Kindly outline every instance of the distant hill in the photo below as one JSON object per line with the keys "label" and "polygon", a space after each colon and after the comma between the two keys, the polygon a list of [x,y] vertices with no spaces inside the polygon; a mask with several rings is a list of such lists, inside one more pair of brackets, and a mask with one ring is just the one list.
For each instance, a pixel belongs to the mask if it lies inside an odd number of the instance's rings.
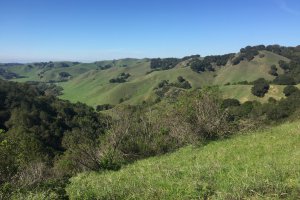
{"label": "distant hill", "polygon": [[[282,47],[275,45],[266,47],[261,45],[259,46],[242,48],[239,53],[220,56],[209,56],[205,57],[195,56],[188,56],[181,59],[172,58],[166,59],[133,59],[129,58],[117,60],[101,61],[90,63],[68,62],[50,62],[22,64],[0,64],[0,70],[12,75],[10,80],[22,82],[33,81],[55,83],[64,89],[61,99],[67,99],[73,102],[80,101],[92,106],[103,104],[117,104],[121,102],[125,104],[138,104],[144,101],[155,101],[158,97],[156,89],[161,82],[165,80],[169,82],[172,87],[177,84],[177,79],[180,75],[191,85],[192,89],[196,89],[212,85],[220,85],[225,97],[232,98],[237,98],[241,101],[254,100],[267,101],[268,97],[273,97],[277,99],[284,97],[282,93],[283,87],[276,85],[272,86],[269,94],[264,98],[258,98],[251,94],[251,85],[240,84],[245,81],[251,82],[259,78],[263,78],[270,81],[274,80],[276,76],[270,74],[270,70],[272,65],[276,66],[278,76],[283,75],[286,71],[278,64],[283,61],[289,64],[290,60],[290,53],[286,53],[285,49],[292,51],[298,51],[297,46],[291,50],[286,47]],[[126,79],[118,79],[122,73],[129,75]],[[3,79],[8,78],[0,73]],[[118,80],[117,82],[109,81],[112,79]]]}

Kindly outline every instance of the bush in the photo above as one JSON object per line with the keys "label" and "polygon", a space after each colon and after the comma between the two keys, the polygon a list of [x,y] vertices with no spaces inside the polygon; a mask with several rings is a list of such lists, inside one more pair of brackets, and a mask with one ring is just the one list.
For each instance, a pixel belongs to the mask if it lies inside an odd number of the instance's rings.
{"label": "bush", "polygon": [[239,101],[236,99],[224,99],[221,106],[222,108],[226,108],[231,107],[240,106],[241,105]]}
{"label": "bush", "polygon": [[198,60],[193,60],[190,64],[192,70],[198,73],[200,73],[206,71],[214,71],[214,68],[213,68],[211,63],[209,61],[205,60],[200,60],[196,59]]}
{"label": "bush", "polygon": [[181,115],[184,115],[184,119],[191,125],[193,132],[197,134],[201,138],[204,140],[211,140],[228,136],[230,133],[230,126],[227,120],[228,113],[222,109],[221,105],[222,103],[218,90],[213,88],[209,88],[209,89],[201,91],[200,93],[190,93],[190,95],[186,95],[180,102],[182,111],[181,109],[178,113],[181,113]]}
{"label": "bush", "polygon": [[259,97],[264,97],[264,95],[268,92],[269,88],[270,87],[268,82],[265,79],[261,78],[253,82],[254,84],[252,88],[251,89],[252,94]]}
{"label": "bush", "polygon": [[291,85],[289,85],[285,87],[283,91],[283,92],[285,95],[287,97],[296,92],[300,90],[296,87]]}
{"label": "bush", "polygon": [[128,73],[121,73],[117,78],[113,78],[108,81],[111,83],[122,83],[127,81],[127,80],[131,75]]}
{"label": "bush", "polygon": [[180,61],[180,59],[174,58],[168,58],[160,59],[162,58],[158,58],[154,59],[151,59],[150,61],[150,65],[151,69],[160,70],[167,70],[175,67]]}
{"label": "bush", "polygon": [[274,79],[273,83],[280,85],[295,85],[296,83],[294,78],[287,74],[282,74],[284,75],[279,75]]}
{"label": "bush", "polygon": [[108,104],[103,104],[101,105],[97,105],[96,107],[96,111],[99,111],[97,112],[111,109],[115,106],[114,105]]}
{"label": "bush", "polygon": [[185,80],[182,76],[178,76],[177,79],[179,83],[181,83],[185,81]]}
{"label": "bush", "polygon": [[270,68],[270,69],[268,73],[273,76],[278,76],[277,69],[276,65],[272,65]]}

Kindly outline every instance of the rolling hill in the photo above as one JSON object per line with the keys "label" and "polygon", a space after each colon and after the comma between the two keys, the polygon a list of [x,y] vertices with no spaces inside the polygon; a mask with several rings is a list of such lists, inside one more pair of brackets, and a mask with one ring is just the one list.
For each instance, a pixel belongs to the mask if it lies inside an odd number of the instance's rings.
{"label": "rolling hill", "polygon": [[[249,100],[257,100],[266,102],[270,96],[279,99],[285,96],[282,94],[283,86],[272,85],[269,93],[263,98],[258,98],[251,94],[251,85],[234,84],[244,81],[250,82],[260,78],[264,78],[271,81],[276,78],[268,73],[271,65],[275,65],[278,70],[278,74],[283,74],[283,71],[278,64],[279,61],[289,62],[289,59],[278,54],[265,50],[263,50],[251,60],[243,60],[234,66],[230,60],[225,66],[214,66],[215,70],[198,73],[192,70],[189,64],[189,60],[180,61],[176,66],[167,70],[153,70],[150,65],[152,59],[122,59],[118,60],[102,61],[91,63],[65,62],[34,63],[5,67],[0,67],[6,71],[18,74],[22,78],[10,79],[22,82],[31,81],[50,82],[55,83],[64,89],[61,98],[75,102],[80,101],[92,106],[103,104],[117,104],[121,102],[125,104],[138,104],[144,101],[154,101],[158,98],[155,93],[155,89],[161,81],[167,80],[171,83],[177,82],[177,77],[181,76],[190,83],[193,89],[199,88],[211,85],[219,85],[226,98],[236,98],[243,102]],[[120,83],[113,83],[109,80],[117,77],[123,73],[127,73],[131,76],[124,82]],[[239,56],[239,53],[234,56]]]}

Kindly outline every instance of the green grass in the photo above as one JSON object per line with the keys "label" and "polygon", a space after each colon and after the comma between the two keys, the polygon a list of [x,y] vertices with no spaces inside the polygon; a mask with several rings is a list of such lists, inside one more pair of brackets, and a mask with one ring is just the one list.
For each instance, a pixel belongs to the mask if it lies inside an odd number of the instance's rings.
{"label": "green grass", "polygon": [[142,160],[127,166],[119,171],[98,173],[94,172],[90,173],[83,173],[71,179],[71,182],[67,188],[70,199],[203,199],[208,196],[211,199],[298,199],[300,195],[300,129],[299,122],[285,124],[268,130],[236,136],[231,139],[220,141],[212,142],[202,147],[185,147],[172,154]]}
{"label": "green grass", "polygon": [[[242,61],[240,64],[233,66],[229,64],[213,72],[196,73],[186,66],[186,61],[178,64],[175,68],[164,71],[157,71],[147,74],[150,70],[150,63],[148,59],[126,59],[102,61],[96,63],[82,63],[74,65],[70,67],[60,67],[59,62],[55,63],[55,67],[45,71],[42,79],[37,75],[44,70],[37,67],[30,68],[27,66],[18,66],[8,68],[11,71],[27,77],[20,79],[13,79],[22,82],[31,80],[40,81],[59,80],[59,73],[64,71],[69,73],[73,76],[68,82],[57,83],[64,88],[63,94],[60,98],[69,100],[73,102],[83,102],[91,106],[108,103],[111,104],[118,104],[121,98],[125,99],[125,104],[138,104],[145,100],[152,101],[156,99],[153,89],[163,80],[168,80],[171,82],[175,82],[178,76],[182,76],[191,83],[193,88],[198,88],[210,85],[223,85],[227,83],[233,83],[241,81],[251,81],[262,77],[271,80],[275,77],[268,74],[271,65],[275,64],[278,66],[278,61],[283,60],[288,61],[288,59],[276,54],[262,50],[261,54],[266,55],[262,58],[256,56],[251,62]],[[267,94],[265,98],[258,98],[252,95],[250,86],[231,86],[220,87],[224,92],[225,97],[236,98],[243,102],[247,100],[258,100],[264,102],[271,96],[277,99],[283,98],[282,87],[278,86],[274,86],[274,90]],[[132,74],[126,83],[110,83],[109,80],[116,77],[122,72]],[[113,67],[106,70],[97,70],[97,66],[111,64]],[[278,67],[278,74],[283,73],[282,69]]]}
{"label": "green grass", "polygon": [[270,70],[270,66],[272,65],[276,65],[278,69],[278,73],[282,75],[283,71],[278,65],[278,61],[281,60],[288,61],[288,59],[279,55],[267,51],[263,51],[260,53],[266,55],[262,58],[261,58],[257,55],[253,60],[249,62],[247,61],[243,61],[237,65],[228,65],[224,67],[217,71],[217,75],[214,81],[214,84],[218,84],[221,85],[227,83],[236,83],[242,81],[253,81],[259,78],[264,78],[267,80],[273,80],[275,76],[271,76],[268,72]]}
{"label": "green grass", "polygon": [[[271,64],[277,64],[279,60],[287,60],[286,58],[263,50],[264,58],[256,57],[252,62],[243,62],[236,66],[228,65],[219,69],[214,72],[206,72],[199,74],[192,71],[189,67],[185,67],[184,62],[170,70],[153,72],[149,74],[145,74],[151,70],[149,61],[145,59],[140,61],[136,60],[123,60],[115,61],[115,67],[108,70],[100,71],[88,71],[80,75],[65,83],[60,84],[64,89],[64,94],[61,98],[70,100],[73,102],[81,101],[93,106],[106,103],[114,104],[118,104],[121,98],[126,99],[125,104],[138,104],[145,100],[155,100],[155,95],[153,89],[157,86],[160,81],[165,80],[172,82],[176,81],[178,76],[182,76],[191,83],[193,88],[198,88],[212,84],[223,85],[228,82],[251,81],[261,77],[271,80],[275,78],[268,74]],[[278,86],[274,86],[270,93],[263,98],[258,98],[252,95],[250,86],[231,86],[222,88],[226,97],[237,98],[243,102],[247,100],[256,100],[266,102],[269,97],[273,97],[278,100],[283,97],[282,91],[282,87]],[[109,79],[116,77],[123,72],[132,74],[127,83],[109,83]],[[129,67],[118,67],[124,65],[125,63]],[[278,73],[282,73],[281,67]]]}
{"label": "green grass", "polygon": [[[90,71],[78,76],[70,81],[60,84],[64,89],[64,93],[61,98],[70,100],[74,102],[81,101],[93,106],[106,103],[115,104],[119,103],[119,99],[122,98],[126,99],[126,104],[135,104],[140,103],[144,100],[154,100],[154,88],[163,80],[168,80],[171,82],[177,81],[177,76],[182,76],[191,83],[194,88],[197,88],[209,85],[213,79],[213,73],[206,72],[201,74],[193,72],[190,68],[184,67],[180,67],[163,71],[156,71],[146,75],[146,73],[150,71],[150,63],[146,60],[129,67],[114,67],[110,69],[101,71],[95,71],[97,70]],[[123,83],[109,83],[109,79],[117,77],[121,72],[130,73],[131,75],[127,82]]]}
{"label": "green grass", "polygon": [[262,102],[268,102],[268,99],[271,97],[275,98],[276,100],[280,100],[281,98],[285,98],[283,91],[283,90],[285,86],[283,85],[270,85],[270,89],[269,89],[268,93],[266,93],[264,97],[258,97],[252,94],[251,91],[252,85],[229,85],[227,86],[220,86],[220,90],[222,91],[224,99],[225,98],[234,98],[240,100],[241,102],[250,101],[254,101],[254,100]]}

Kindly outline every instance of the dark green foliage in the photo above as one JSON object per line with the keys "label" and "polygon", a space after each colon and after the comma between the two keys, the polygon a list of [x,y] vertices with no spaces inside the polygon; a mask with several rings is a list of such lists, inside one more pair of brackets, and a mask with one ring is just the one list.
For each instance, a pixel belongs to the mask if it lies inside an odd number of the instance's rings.
{"label": "dark green foliage", "polygon": [[185,80],[182,76],[178,76],[177,79],[179,83],[181,83],[185,81]]}
{"label": "dark green foliage", "polygon": [[227,120],[232,121],[240,119],[246,119],[250,118],[250,116],[253,112],[254,108],[256,104],[257,103],[255,103],[251,101],[247,101],[245,102],[239,106],[232,106],[228,107],[229,116],[228,116]]}
{"label": "dark green foliage", "polygon": [[192,88],[191,84],[181,76],[179,76],[178,78],[177,76],[177,81],[179,82],[170,84],[172,86],[185,89],[189,89]]}
{"label": "dark green foliage", "polygon": [[0,76],[1,76],[5,79],[10,80],[8,79],[21,78],[24,76],[21,76],[15,73],[11,72],[8,71],[8,70],[0,68]]}
{"label": "dark green foliage", "polygon": [[63,62],[62,62],[60,63],[60,67],[66,68],[71,66],[67,63]]}
{"label": "dark green foliage", "polygon": [[163,80],[159,82],[158,87],[158,88],[162,88],[170,83],[169,82],[168,80]]}
{"label": "dark green foliage", "polygon": [[175,67],[181,60],[177,58],[163,58],[165,59],[158,58],[154,58],[156,59],[151,59],[150,61],[150,65],[151,69],[160,70],[167,70]]}
{"label": "dark green foliage", "polygon": [[214,63],[218,66],[222,66],[226,65],[228,61],[234,57],[234,54],[224,54],[224,55],[208,56],[207,55],[204,59],[205,62]]}
{"label": "dark green foliage", "polygon": [[[67,101],[59,100],[55,96],[51,95],[46,96],[44,91],[36,85],[24,84],[2,81],[0,79],[0,129],[3,129],[0,134],[0,185],[10,183],[13,177],[16,182],[16,187],[25,186],[27,187],[30,182],[31,177],[30,173],[35,173],[36,170],[42,170],[41,173],[50,170],[56,162],[61,163],[67,154],[72,155],[67,162],[75,163],[79,156],[83,156],[78,154],[72,154],[69,152],[74,152],[77,144],[76,140],[64,139],[67,135],[80,132],[83,133],[76,136],[79,141],[84,141],[85,138],[93,137],[93,139],[102,137],[107,127],[108,122],[107,118],[97,113],[91,108],[81,103],[73,104]],[[48,178],[45,176],[31,184],[38,184]],[[62,142],[68,140],[68,146]],[[20,174],[24,174],[20,180],[18,178]],[[79,168],[71,168],[71,171]],[[64,174],[64,170],[58,172]],[[56,168],[59,170],[64,168]],[[48,176],[53,178],[53,175]]]}
{"label": "dark green foliage", "polygon": [[291,75],[287,74],[283,74],[278,76],[274,79],[273,83],[280,85],[294,85],[296,84],[295,80]]}
{"label": "dark green foliage", "polygon": [[268,103],[270,103],[275,104],[277,101],[275,98],[271,97],[268,98]]}
{"label": "dark green foliage", "polygon": [[177,82],[173,83],[169,83],[169,80],[162,80],[154,90],[155,90],[155,94],[161,98],[165,96],[165,94],[169,91],[170,87],[182,88],[183,89],[188,89],[192,88],[191,84],[181,76],[180,75],[177,79]]}
{"label": "dark green foliage", "polygon": [[175,86],[181,88],[185,89],[189,89],[193,87],[191,85],[188,81],[184,80],[186,81],[176,84],[175,85]]}
{"label": "dark green foliage", "polygon": [[62,87],[52,83],[46,83],[34,81],[28,81],[27,84],[32,86],[37,90],[40,95],[51,96],[57,96],[62,95],[63,88]]}
{"label": "dark green foliage", "polygon": [[239,101],[236,99],[224,99],[221,106],[222,108],[226,108],[231,107],[240,106],[241,105]]}
{"label": "dark green foliage", "polygon": [[113,83],[122,83],[127,81],[127,80],[130,76],[130,74],[128,73],[122,73],[116,78],[109,79],[111,80],[108,82]]}
{"label": "dark green foliage", "polygon": [[191,59],[199,59],[200,57],[201,56],[197,54],[197,55],[186,56],[181,59],[183,61]]}
{"label": "dark green foliage", "polygon": [[268,73],[273,76],[278,76],[277,69],[276,65],[272,65],[270,68],[270,69]]}
{"label": "dark green foliage", "polygon": [[241,49],[239,55],[235,58],[232,60],[232,64],[235,65],[239,64],[240,62],[244,60],[251,61],[256,56],[259,54],[259,51],[264,50],[265,50],[265,46],[263,45],[260,45],[256,46],[252,46],[254,47],[248,46],[246,47]]}
{"label": "dark green foliage", "polygon": [[108,64],[103,66],[99,65],[98,67],[100,70],[104,70],[108,69],[112,67],[112,65]]}
{"label": "dark green foliage", "polygon": [[237,82],[236,84],[241,85],[251,85],[253,83],[246,81],[239,81],[241,82]]}
{"label": "dark green foliage", "polygon": [[67,72],[60,72],[59,75],[61,78],[67,78],[71,76],[72,75]]}
{"label": "dark green foliage", "polygon": [[114,106],[115,105],[107,104],[101,104],[103,105],[98,105],[97,104],[96,109],[98,112],[101,111],[112,109]]}
{"label": "dark green foliage", "polygon": [[[278,120],[288,117],[290,115],[290,111],[286,109],[287,107],[283,104],[278,105],[280,106],[272,107],[268,107],[270,108],[266,111],[266,115],[269,120]],[[266,105],[265,107],[267,107]]]}
{"label": "dark green foliage", "polygon": [[286,95],[284,96],[289,96],[294,93],[299,91],[300,90],[296,87],[292,85],[289,85],[285,87],[283,91],[283,93]]}
{"label": "dark green foliage", "polygon": [[198,60],[194,59],[196,60],[191,61],[190,66],[192,70],[198,73],[200,73],[206,71],[214,71],[214,68],[213,68],[211,63],[209,61],[205,60],[200,60],[196,59]]}
{"label": "dark green foliage", "polygon": [[284,61],[279,61],[279,66],[284,70],[284,74],[278,76],[278,79],[275,79],[274,82],[276,84],[285,84],[291,85],[295,84],[300,83],[300,50],[299,46],[295,47],[284,47],[277,45],[270,45],[272,46],[267,46],[266,49],[273,52],[288,58],[292,61],[288,63]]}
{"label": "dark green foliage", "polygon": [[280,60],[278,63],[281,68],[285,71],[289,71],[290,68],[289,63],[288,63],[284,61]]}
{"label": "dark green foliage", "polygon": [[25,64],[19,63],[0,63],[0,67],[7,67],[18,66],[22,66]]}
{"label": "dark green foliage", "polygon": [[268,92],[269,88],[270,87],[268,82],[265,79],[261,78],[253,82],[254,85],[253,86],[251,89],[252,94],[259,97],[264,97],[264,95]]}

